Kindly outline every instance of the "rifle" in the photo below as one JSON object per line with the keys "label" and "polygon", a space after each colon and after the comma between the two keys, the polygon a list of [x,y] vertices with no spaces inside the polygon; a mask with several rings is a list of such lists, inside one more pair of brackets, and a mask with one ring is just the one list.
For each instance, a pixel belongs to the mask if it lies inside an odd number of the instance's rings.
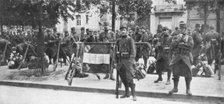
{"label": "rifle", "polygon": [[18,68],[18,70],[20,70],[25,61],[29,47],[30,46],[29,43],[25,45],[27,45],[25,52],[23,56],[24,56],[21,63],[20,64]]}
{"label": "rifle", "polygon": [[[73,62],[76,66],[78,62],[79,52],[79,45],[77,44],[78,45],[77,48],[75,55],[75,57],[74,55],[71,61],[67,72],[65,78],[65,80],[67,80],[69,85],[71,86],[73,78],[76,73],[76,68],[72,68]],[[81,46],[83,46],[82,43]],[[73,61],[74,59],[74,63]]]}
{"label": "rifle", "polygon": [[[121,88],[121,81],[119,80],[120,72],[119,70],[121,69],[117,69],[116,82],[116,89],[115,90],[116,98],[118,98],[119,94],[119,88]],[[121,62],[121,55],[120,50],[118,45],[117,47],[117,51],[116,48],[116,43],[115,45],[116,59],[117,63],[116,61],[117,64]],[[118,40],[118,42],[119,42],[119,41]]]}
{"label": "rifle", "polygon": [[57,53],[56,60],[55,64],[53,68],[53,71],[56,71],[57,66],[59,58],[59,54],[60,50],[61,40],[59,40],[58,45]]}

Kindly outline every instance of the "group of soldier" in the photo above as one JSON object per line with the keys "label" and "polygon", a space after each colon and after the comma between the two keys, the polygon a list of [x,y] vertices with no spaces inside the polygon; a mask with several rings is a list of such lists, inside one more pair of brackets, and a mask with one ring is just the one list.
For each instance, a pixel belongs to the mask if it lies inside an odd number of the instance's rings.
{"label": "group of soldier", "polygon": [[[147,60],[151,54],[156,58],[156,71],[158,75],[158,79],[153,82],[157,83],[163,80],[162,75],[164,71],[168,71],[167,78],[167,85],[170,84],[171,72],[173,75],[173,80],[174,88],[168,93],[171,94],[178,92],[178,88],[179,78],[181,76],[185,77],[186,87],[186,94],[191,96],[190,85],[192,78],[192,65],[198,65],[198,58],[201,54],[205,54],[208,59],[208,64],[211,65],[215,59],[215,71],[218,70],[218,66],[223,58],[223,36],[216,32],[213,26],[210,26],[209,29],[201,28],[200,24],[196,24],[194,32],[189,32],[187,26],[182,20],[177,28],[172,32],[166,27],[159,24],[156,35],[152,35],[149,30],[144,27],[138,27],[132,28],[125,26],[121,26],[119,31],[113,32],[109,27],[105,26],[101,32],[94,31],[90,29],[81,28],[81,33],[77,35],[76,28],[71,28],[71,33],[65,30],[64,34],[58,33],[56,28],[53,29],[53,31],[49,30],[46,30],[45,39],[46,43],[56,40],[61,40],[65,43],[69,41],[76,42],[116,42],[116,47],[115,52],[117,57],[116,58],[116,68],[125,87],[125,94],[119,98],[125,98],[130,96],[129,89],[130,87],[134,101],[138,100],[137,99],[135,93],[135,84],[133,80],[135,74],[135,70],[133,66],[138,59],[142,57]],[[143,48],[136,47],[135,42],[149,42],[150,46]],[[105,79],[109,77],[109,73],[106,73]],[[210,31],[204,31],[208,29]],[[113,79],[112,73],[111,75],[112,79]],[[152,49],[155,48],[155,50]]]}
{"label": "group of soldier", "polygon": [[132,30],[126,27],[121,27],[120,35],[120,39],[117,40],[118,51],[120,58],[117,69],[120,73],[121,79],[125,87],[125,94],[121,98],[130,97],[129,91],[129,87],[132,89],[133,100],[136,100],[135,91],[134,87],[135,85],[133,81],[134,75],[134,71],[133,67],[134,61],[139,61],[136,58],[139,53],[136,53],[137,49],[134,42],[148,42],[152,45],[151,50],[147,52],[149,53],[154,50],[152,48],[155,47],[155,52],[154,56],[156,59],[156,71],[158,75],[158,79],[153,82],[157,83],[162,80],[162,74],[164,71],[168,71],[167,78],[167,85],[170,84],[171,72],[173,75],[173,81],[174,87],[168,94],[178,93],[178,85],[180,76],[185,77],[186,87],[186,94],[190,96],[192,95],[190,88],[192,77],[192,66],[196,66],[199,62],[201,55],[207,56],[208,65],[212,65],[213,62],[215,62],[215,67],[212,71],[216,72],[217,70],[221,70],[219,66],[223,60],[223,47],[224,39],[222,35],[215,31],[213,26],[209,26],[207,29],[201,28],[200,24],[196,24],[194,32],[190,32],[185,23],[181,21],[178,27],[172,32],[167,28],[160,25],[158,27],[157,33],[153,37],[150,32],[146,32],[144,28],[140,28],[138,27]]}

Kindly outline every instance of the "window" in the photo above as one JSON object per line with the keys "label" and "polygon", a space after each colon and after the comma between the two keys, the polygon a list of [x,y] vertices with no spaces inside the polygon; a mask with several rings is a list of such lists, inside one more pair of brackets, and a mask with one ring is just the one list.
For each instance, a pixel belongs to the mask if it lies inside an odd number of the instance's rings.
{"label": "window", "polygon": [[77,15],[76,17],[77,21],[77,25],[79,25],[80,27],[81,23],[81,15]]}

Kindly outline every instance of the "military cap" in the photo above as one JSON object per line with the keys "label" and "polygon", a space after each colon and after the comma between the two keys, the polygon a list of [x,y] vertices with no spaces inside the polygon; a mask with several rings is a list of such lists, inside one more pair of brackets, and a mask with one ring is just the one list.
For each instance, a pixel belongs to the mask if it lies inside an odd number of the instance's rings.
{"label": "military cap", "polygon": [[127,29],[127,26],[125,25],[121,25],[120,28],[120,30],[125,29]]}
{"label": "military cap", "polygon": [[105,25],[104,30],[109,30],[109,28],[110,27],[106,26]]}
{"label": "military cap", "polygon": [[85,30],[85,28],[83,27],[81,27],[81,30]]}
{"label": "military cap", "polygon": [[200,27],[200,24],[195,24],[195,27]]}
{"label": "military cap", "polygon": [[179,23],[180,25],[184,25],[187,24],[183,22],[185,21],[180,21]]}

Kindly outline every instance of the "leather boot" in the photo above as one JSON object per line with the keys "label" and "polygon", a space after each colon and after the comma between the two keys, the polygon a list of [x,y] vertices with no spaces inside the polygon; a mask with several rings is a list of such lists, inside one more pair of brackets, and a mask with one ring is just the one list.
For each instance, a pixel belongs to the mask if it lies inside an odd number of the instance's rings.
{"label": "leather boot", "polygon": [[154,83],[158,83],[158,82],[163,80],[162,77],[162,75],[160,73],[158,79],[154,81]]}
{"label": "leather boot", "polygon": [[135,93],[135,84],[133,83],[131,84],[130,84],[132,96],[133,96],[133,101],[137,101],[137,99]]}
{"label": "leather boot", "polygon": [[121,98],[131,97],[130,96],[129,87],[127,86],[125,86],[125,94],[120,97]]}
{"label": "leather boot", "polygon": [[115,80],[114,76],[113,75],[113,68],[110,73],[110,80]]}
{"label": "leather boot", "polygon": [[190,90],[190,85],[192,78],[185,78],[186,86],[186,93],[188,96],[192,96],[192,94]]}
{"label": "leather boot", "polygon": [[177,93],[178,92],[178,88],[179,78],[173,78],[174,84],[174,88],[170,91],[169,92],[170,95],[174,94],[172,93]]}

